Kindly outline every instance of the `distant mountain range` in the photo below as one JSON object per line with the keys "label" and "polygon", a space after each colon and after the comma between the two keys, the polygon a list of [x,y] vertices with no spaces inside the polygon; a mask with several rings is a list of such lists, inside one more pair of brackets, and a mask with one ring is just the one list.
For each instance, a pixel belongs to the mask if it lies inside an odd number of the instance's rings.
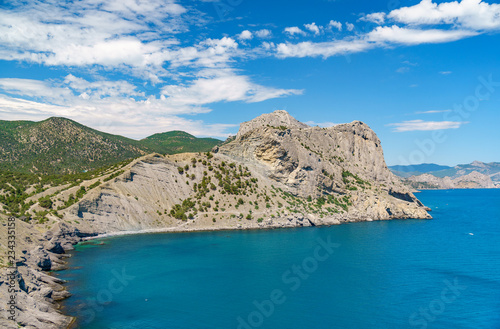
{"label": "distant mountain range", "polygon": [[0,121],[0,170],[5,170],[17,172],[28,172],[50,174],[64,174],[81,172],[91,170],[155,152],[163,154],[171,154],[187,152],[205,152],[222,143],[221,140],[210,138],[197,138],[183,131],[174,131],[152,135],[139,141],[117,135],[108,134],[85,126],[69,119],[57,117],[53,117],[39,122],[25,121]]}
{"label": "distant mountain range", "polygon": [[441,165],[430,163],[423,163],[425,164],[409,165],[401,165],[389,166],[389,168],[392,172],[401,177],[408,177],[414,175],[418,175],[426,173],[435,172],[450,169],[454,167]]}
{"label": "distant mountain range", "polygon": [[487,188],[500,187],[500,162],[483,163],[479,161],[475,161],[469,164],[462,164],[452,167],[433,164],[426,164],[402,166],[402,165],[388,167],[393,173],[402,178],[408,184],[417,189],[434,188]]}

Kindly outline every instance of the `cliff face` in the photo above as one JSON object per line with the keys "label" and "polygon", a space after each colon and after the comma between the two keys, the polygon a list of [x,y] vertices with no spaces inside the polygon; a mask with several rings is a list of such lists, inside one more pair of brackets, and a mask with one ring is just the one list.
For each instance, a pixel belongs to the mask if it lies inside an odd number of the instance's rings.
{"label": "cliff face", "polygon": [[297,121],[284,111],[278,111],[273,113],[263,115],[251,121],[243,123],[235,139],[219,147],[216,151],[229,157],[245,163],[252,163],[258,172],[271,180],[284,184],[290,193],[305,198],[310,196],[317,198],[327,195],[351,195],[357,202],[353,210],[357,210],[375,219],[385,219],[399,217],[407,217],[411,213],[414,217],[423,218],[428,216],[421,204],[415,197],[388,169],[385,162],[380,141],[374,132],[365,124],[359,121],[338,125],[328,128],[310,127]]}
{"label": "cliff face", "polygon": [[163,157],[158,155],[144,157],[128,166],[122,175],[92,191],[78,203],[67,209],[64,217],[77,223],[82,231],[98,233],[152,229],[201,229],[274,227],[337,224],[348,221],[375,220],[398,218],[430,218],[426,207],[387,169],[379,139],[368,126],[358,121],[329,128],[310,127],[296,120],[284,111],[277,111],[243,123],[235,139],[214,149],[214,154],[186,154]]}

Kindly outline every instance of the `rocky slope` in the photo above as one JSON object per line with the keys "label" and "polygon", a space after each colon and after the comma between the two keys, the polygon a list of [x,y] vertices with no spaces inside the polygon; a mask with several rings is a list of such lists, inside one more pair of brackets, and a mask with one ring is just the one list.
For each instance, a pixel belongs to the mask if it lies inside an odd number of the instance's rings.
{"label": "rocky slope", "polygon": [[424,174],[416,176],[411,176],[403,181],[409,185],[417,189],[459,189],[482,188],[494,188],[499,187],[492,180],[490,176],[474,171],[471,173],[453,178],[446,176],[442,178],[429,174]]}
{"label": "rocky slope", "polygon": [[[210,152],[169,155],[151,154],[107,171],[101,176],[45,191],[30,197],[34,202],[26,212],[35,215],[45,206],[45,220],[18,220],[19,260],[15,275],[19,288],[18,321],[33,328],[62,328],[71,320],[58,312],[53,301],[67,296],[59,282],[50,281],[43,272],[62,268],[65,252],[84,238],[98,235],[146,232],[265,228],[328,225],[357,221],[384,220],[398,218],[430,218],[428,210],[386,166],[380,141],[374,132],[365,124],[358,121],[329,128],[310,127],[297,121],[284,111],[278,111],[242,124],[236,137]],[[7,299],[6,286],[8,270],[4,267],[0,272],[0,299]],[[0,324],[8,328],[16,326],[1,319]],[[3,218],[1,234],[5,234],[7,221]]]}

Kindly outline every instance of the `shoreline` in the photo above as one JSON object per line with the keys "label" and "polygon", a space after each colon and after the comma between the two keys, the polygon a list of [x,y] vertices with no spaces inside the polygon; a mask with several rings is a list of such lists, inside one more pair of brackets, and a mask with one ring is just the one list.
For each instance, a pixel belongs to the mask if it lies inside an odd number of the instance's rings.
{"label": "shoreline", "polygon": [[[26,253],[24,259],[18,265],[18,276],[29,286],[35,286],[38,292],[49,291],[46,295],[35,294],[31,296],[32,291],[21,291],[20,305],[17,321],[23,325],[34,328],[53,329],[61,328],[72,329],[78,319],[64,312],[64,307],[62,301],[71,296],[71,292],[67,290],[66,281],[59,279],[56,273],[67,269],[67,258],[71,257],[75,245],[83,242],[114,237],[131,235],[226,231],[245,230],[263,230],[338,225],[359,222],[367,222],[388,220],[423,219],[431,218],[417,218],[406,216],[378,219],[372,218],[359,213],[353,214],[346,213],[335,217],[319,218],[309,215],[296,214],[283,217],[266,220],[262,222],[246,221],[231,225],[218,224],[214,226],[207,226],[202,223],[197,225],[196,221],[181,223],[174,227],[154,228],[135,230],[112,231],[105,233],[90,232],[93,230],[81,230],[70,224],[62,222],[51,230],[43,233],[38,242],[27,246],[30,250]],[[8,329],[18,328],[17,324],[10,321],[0,319],[0,325]],[[40,264],[49,264],[44,269]],[[42,313],[41,309],[45,309]]]}

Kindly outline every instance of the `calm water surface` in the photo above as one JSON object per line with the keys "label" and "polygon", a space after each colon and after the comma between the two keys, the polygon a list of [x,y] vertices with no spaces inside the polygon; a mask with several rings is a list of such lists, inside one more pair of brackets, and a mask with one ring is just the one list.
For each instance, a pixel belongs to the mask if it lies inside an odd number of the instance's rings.
{"label": "calm water surface", "polygon": [[60,273],[60,277],[69,281],[68,288],[74,295],[63,303],[65,312],[79,317],[77,328],[243,328],[500,328],[500,190],[449,190],[421,192],[416,196],[432,210],[433,220],[402,220],[347,224],[338,226],[275,230],[136,235],[104,239],[104,245],[80,245],[70,260],[71,269]]}

